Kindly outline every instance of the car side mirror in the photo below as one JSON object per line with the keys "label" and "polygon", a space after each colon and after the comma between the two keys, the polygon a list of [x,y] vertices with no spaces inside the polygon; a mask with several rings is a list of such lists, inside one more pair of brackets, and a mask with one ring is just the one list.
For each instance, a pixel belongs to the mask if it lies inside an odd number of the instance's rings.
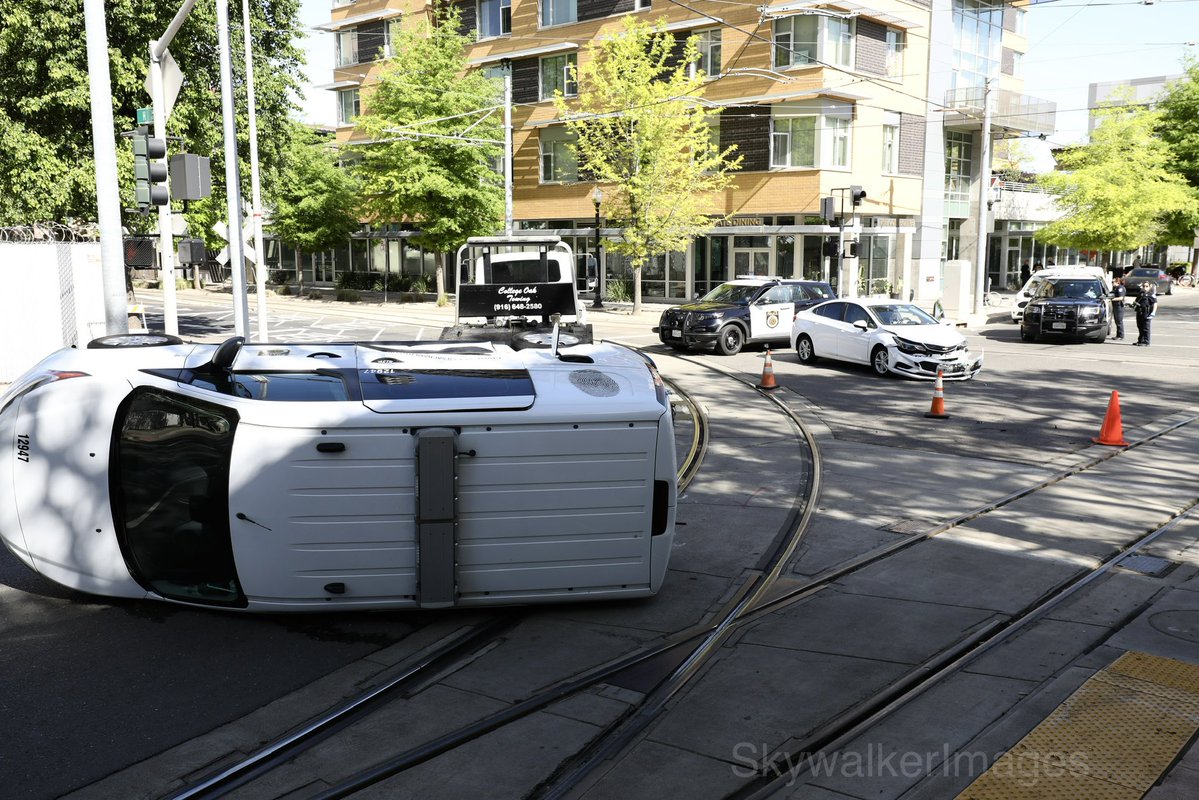
{"label": "car side mirror", "polygon": [[859,330],[864,332],[869,328],[867,321],[863,320],[858,320],[853,323],[854,327]]}

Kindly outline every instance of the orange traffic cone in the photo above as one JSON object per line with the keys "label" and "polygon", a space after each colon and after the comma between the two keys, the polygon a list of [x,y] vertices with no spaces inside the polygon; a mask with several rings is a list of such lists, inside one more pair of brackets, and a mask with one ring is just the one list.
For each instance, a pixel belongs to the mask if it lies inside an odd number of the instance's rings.
{"label": "orange traffic cone", "polygon": [[761,381],[757,387],[766,390],[773,390],[779,388],[776,382],[773,367],[770,349],[767,346],[766,355]]}
{"label": "orange traffic cone", "polygon": [[1108,406],[1099,436],[1098,438],[1093,437],[1092,441],[1097,444],[1109,446],[1129,446],[1123,436],[1121,415],[1118,392],[1112,391]]}
{"label": "orange traffic cone", "polygon": [[923,415],[928,418],[943,419],[947,419],[950,415],[945,412],[943,381],[943,374],[941,370],[938,370],[931,407],[929,412]]}

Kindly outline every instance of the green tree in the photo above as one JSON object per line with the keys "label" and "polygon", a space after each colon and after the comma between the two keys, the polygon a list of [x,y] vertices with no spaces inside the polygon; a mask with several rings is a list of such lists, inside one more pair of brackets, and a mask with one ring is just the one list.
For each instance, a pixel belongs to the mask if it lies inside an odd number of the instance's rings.
{"label": "green tree", "polygon": [[654,27],[627,16],[623,33],[591,44],[577,70],[578,102],[569,102],[559,95],[554,99],[560,115],[575,136],[579,173],[597,182],[612,185],[606,204],[610,223],[623,229],[621,238],[608,243],[609,251],[629,256],[634,273],[634,310],[641,309],[641,269],[651,256],[685,249],[694,238],[712,226],[715,195],[733,182],[731,172],[741,166],[732,146],[722,151],[711,135],[709,120],[714,111],[697,102],[705,83],[702,71],[689,69],[699,58],[696,36],[686,42],[680,59],[672,54],[676,42],[661,20]]}
{"label": "green tree", "polygon": [[[1185,73],[1181,78],[1170,83],[1157,106],[1161,113],[1157,133],[1170,147],[1172,168],[1186,179],[1191,187],[1199,189],[1199,59],[1191,58],[1185,62]],[[1199,231],[1198,220],[1188,218],[1183,215],[1176,215],[1171,219],[1170,227],[1172,243],[1191,245],[1194,237]],[[1192,251],[1192,274],[1199,274],[1199,248]]]}
{"label": "green tree", "polygon": [[[436,8],[434,23],[421,22],[392,35],[396,54],[383,69],[378,86],[364,101],[366,112],[356,121],[371,144],[358,147],[356,171],[363,186],[363,209],[371,218],[386,222],[409,222],[419,230],[412,240],[421,247],[440,252],[450,252],[471,236],[495,233],[503,217],[503,180],[492,165],[502,154],[503,121],[495,84],[479,71],[467,69],[466,52],[473,39],[460,33],[458,8],[445,3]],[[444,265],[439,261],[436,275],[438,303],[445,303]]]}
{"label": "green tree", "polygon": [[[95,219],[95,188],[86,46],[82,28],[82,0],[0,0],[0,224]],[[298,89],[302,56],[295,43],[298,33],[298,0],[256,0],[251,6],[260,155],[265,187],[275,172],[292,130],[286,123],[295,108],[293,93]],[[222,196],[224,182],[220,99],[214,4],[198,3],[169,49],[186,78],[168,125],[168,134],[183,139],[170,144],[170,152],[189,152],[212,157],[214,194]],[[163,35],[179,4],[145,0],[108,0],[106,9],[114,121],[118,132],[135,127],[135,109],[151,105],[145,86],[149,41]],[[246,123],[239,4],[231,4],[233,60],[243,154]],[[132,156],[127,140],[120,139],[117,147],[123,203],[133,206]],[[130,214],[125,223],[135,228],[149,223]],[[248,164],[241,173],[248,178]]]}
{"label": "green tree", "polygon": [[[298,130],[287,153],[273,193],[275,206],[270,225],[283,242],[310,256],[316,253],[345,243],[360,226],[357,215],[359,193],[357,183],[346,170],[337,164],[337,155],[325,139],[295,123]],[[300,267],[301,285],[303,272]]]}
{"label": "green tree", "polygon": [[1058,171],[1041,176],[1039,184],[1059,195],[1056,202],[1066,213],[1036,233],[1037,239],[1060,246],[1104,250],[1130,250],[1159,242],[1171,215],[1193,216],[1199,209],[1196,194],[1179,175],[1169,170],[1170,148],[1155,132],[1160,113],[1133,106],[1114,106],[1096,112],[1101,119],[1088,144],[1071,148],[1058,155]]}

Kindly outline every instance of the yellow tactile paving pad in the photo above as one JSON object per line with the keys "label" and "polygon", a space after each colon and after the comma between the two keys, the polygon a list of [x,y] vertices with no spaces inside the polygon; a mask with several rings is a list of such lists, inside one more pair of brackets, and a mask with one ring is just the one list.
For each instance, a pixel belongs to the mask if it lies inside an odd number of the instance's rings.
{"label": "yellow tactile paving pad", "polygon": [[1199,665],[1131,651],[1089,679],[1056,710],[958,796],[958,800],[1056,800],[1141,798],[1153,785],[1199,728]]}

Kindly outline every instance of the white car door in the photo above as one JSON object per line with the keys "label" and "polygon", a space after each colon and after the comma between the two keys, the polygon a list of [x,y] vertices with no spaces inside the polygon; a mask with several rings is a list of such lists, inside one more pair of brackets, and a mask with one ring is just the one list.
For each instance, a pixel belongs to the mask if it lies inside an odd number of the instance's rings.
{"label": "white car door", "polygon": [[789,286],[779,285],[771,288],[750,306],[750,340],[756,342],[787,341],[794,315],[794,307]]}
{"label": "white car door", "polygon": [[[840,334],[837,339],[838,357],[844,360],[867,364],[870,356],[870,349],[877,326],[864,307],[854,303],[847,303],[843,320],[840,324]],[[863,321],[867,326],[864,330],[856,324]]]}
{"label": "white car door", "polygon": [[823,304],[813,309],[813,315],[809,332],[812,339],[815,354],[819,357],[837,358],[837,341],[840,335],[841,319],[847,303],[838,301]]}

